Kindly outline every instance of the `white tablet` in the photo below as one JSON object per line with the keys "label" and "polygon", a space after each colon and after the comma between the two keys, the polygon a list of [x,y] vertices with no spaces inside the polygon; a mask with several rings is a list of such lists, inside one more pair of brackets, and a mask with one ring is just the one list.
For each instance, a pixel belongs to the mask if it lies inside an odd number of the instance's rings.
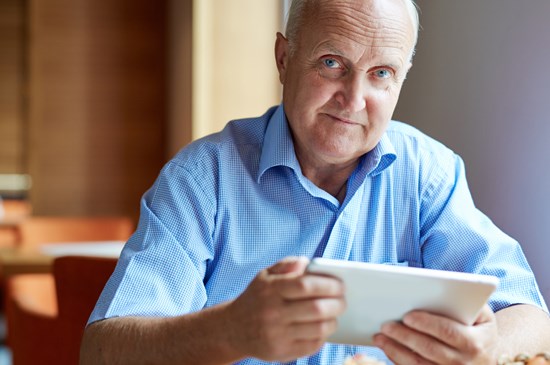
{"label": "white tablet", "polygon": [[314,258],[308,266],[307,272],[335,276],[343,280],[346,288],[347,309],[338,319],[338,327],[335,333],[329,337],[329,342],[360,345],[371,345],[373,335],[380,332],[381,325],[386,322],[400,320],[408,312],[415,309],[425,310],[434,313],[442,314],[469,325],[473,324],[483,306],[498,284],[498,278],[493,276],[391,265],[357,262],[319,258]]}

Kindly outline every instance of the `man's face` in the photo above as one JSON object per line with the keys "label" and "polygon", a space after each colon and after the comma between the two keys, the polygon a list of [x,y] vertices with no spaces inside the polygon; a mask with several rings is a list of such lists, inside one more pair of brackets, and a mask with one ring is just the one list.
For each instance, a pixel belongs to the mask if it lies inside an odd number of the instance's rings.
{"label": "man's face", "polygon": [[279,33],[276,46],[276,57],[281,81],[283,85],[283,103],[293,135],[296,151],[300,162],[319,166],[354,163],[357,158],[375,147],[384,132],[393,113],[403,81],[410,66],[410,60],[414,39],[414,32],[411,19],[402,0],[321,0],[317,10],[308,13],[306,24],[301,29],[296,40],[292,54],[289,49],[288,41]]}

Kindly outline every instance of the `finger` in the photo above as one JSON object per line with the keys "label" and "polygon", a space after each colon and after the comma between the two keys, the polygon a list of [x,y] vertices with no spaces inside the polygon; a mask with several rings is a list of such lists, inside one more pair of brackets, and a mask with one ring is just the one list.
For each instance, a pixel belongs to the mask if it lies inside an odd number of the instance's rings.
{"label": "finger", "polygon": [[496,321],[496,317],[489,305],[485,304],[482,309],[480,313],[476,319],[474,325],[478,325],[478,324]]}
{"label": "finger", "polygon": [[289,302],[282,310],[283,312],[282,316],[291,323],[299,323],[334,319],[344,311],[346,306],[343,298],[318,298],[320,299],[308,300],[302,300]]}
{"label": "finger", "polygon": [[337,326],[337,322],[334,318],[329,320],[317,321],[297,323],[292,325],[290,333],[293,340],[302,341],[306,340],[311,341],[311,340],[326,341],[326,338],[336,330]]}
{"label": "finger", "polygon": [[314,275],[304,275],[297,277],[290,277],[280,278],[275,284],[280,294],[284,299],[291,300],[297,300],[310,298],[333,297],[342,297],[344,294],[344,286],[342,281],[334,277]]}
{"label": "finger", "polygon": [[280,274],[286,274],[291,273],[302,274],[304,273],[308,263],[309,263],[309,259],[301,256],[299,257],[290,256],[283,259],[267,269],[268,274],[273,274],[271,275]]}
{"label": "finger", "polygon": [[434,363],[391,338],[386,336],[383,334],[376,334],[373,338],[374,345],[379,347],[395,365],[407,365],[411,364],[426,365],[434,365]]}
{"label": "finger", "polygon": [[421,356],[426,359],[438,363],[445,363],[451,360],[458,359],[460,356],[456,349],[450,347],[446,344],[440,341],[437,337],[433,337],[409,327],[401,323],[395,322],[384,323],[381,329],[381,333],[415,354]]}
{"label": "finger", "polygon": [[407,314],[403,319],[403,323],[408,327],[412,329],[443,341],[448,345],[456,349],[461,349],[468,345],[469,337],[469,333],[466,326],[460,323],[446,317],[421,311],[414,311]]}

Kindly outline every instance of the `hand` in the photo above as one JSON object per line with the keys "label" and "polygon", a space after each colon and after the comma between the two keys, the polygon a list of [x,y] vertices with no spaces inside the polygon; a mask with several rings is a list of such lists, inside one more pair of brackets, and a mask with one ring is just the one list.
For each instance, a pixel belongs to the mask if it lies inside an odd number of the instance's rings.
{"label": "hand", "polygon": [[302,258],[287,258],[271,267],[260,272],[243,293],[228,306],[230,326],[235,329],[232,335],[232,345],[238,347],[245,355],[271,361],[288,361],[317,351],[336,328],[336,317],[343,312],[345,305],[343,295],[344,291],[343,284],[335,278],[304,273],[309,260]]}
{"label": "hand", "polygon": [[374,339],[375,345],[381,348],[396,365],[427,364],[453,365],[458,364],[496,364],[497,360],[496,350],[497,338],[497,327],[496,318],[489,306],[485,305],[473,326],[467,326],[442,316],[420,311],[415,311],[406,315],[401,323],[395,322],[384,324],[381,330],[381,334],[377,334]]}

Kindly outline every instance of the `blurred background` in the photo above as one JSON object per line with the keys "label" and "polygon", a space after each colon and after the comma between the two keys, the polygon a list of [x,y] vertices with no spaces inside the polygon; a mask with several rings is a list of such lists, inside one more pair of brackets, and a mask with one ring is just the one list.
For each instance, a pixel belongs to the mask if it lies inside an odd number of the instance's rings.
{"label": "blurred background", "polygon": [[[288,1],[280,0],[0,0],[0,197],[28,202],[35,216],[127,216],[137,220],[140,197],[153,182],[163,164],[184,145],[197,138],[222,128],[229,119],[261,115],[268,107],[279,102],[281,92],[273,59],[275,32],[281,30]],[[464,158],[471,191],[477,204],[500,228],[520,241],[538,279],[546,300],[550,299],[550,117],[548,110],[550,98],[550,21],[550,2],[543,0],[484,0],[440,1],[418,0],[422,28],[415,58],[394,117],[415,126],[449,146]]]}
{"label": "blurred background", "polygon": [[261,114],[268,106],[278,102],[280,93],[272,58],[275,31],[281,29],[283,5],[279,0],[254,1],[250,0],[215,1],[169,0],[148,1],[142,0],[0,0],[0,175],[0,192],[4,197],[29,198],[35,214],[75,214],[80,215],[123,214],[137,217],[140,196],[152,183],[164,162],[180,148],[193,139],[221,128],[229,118]]}

